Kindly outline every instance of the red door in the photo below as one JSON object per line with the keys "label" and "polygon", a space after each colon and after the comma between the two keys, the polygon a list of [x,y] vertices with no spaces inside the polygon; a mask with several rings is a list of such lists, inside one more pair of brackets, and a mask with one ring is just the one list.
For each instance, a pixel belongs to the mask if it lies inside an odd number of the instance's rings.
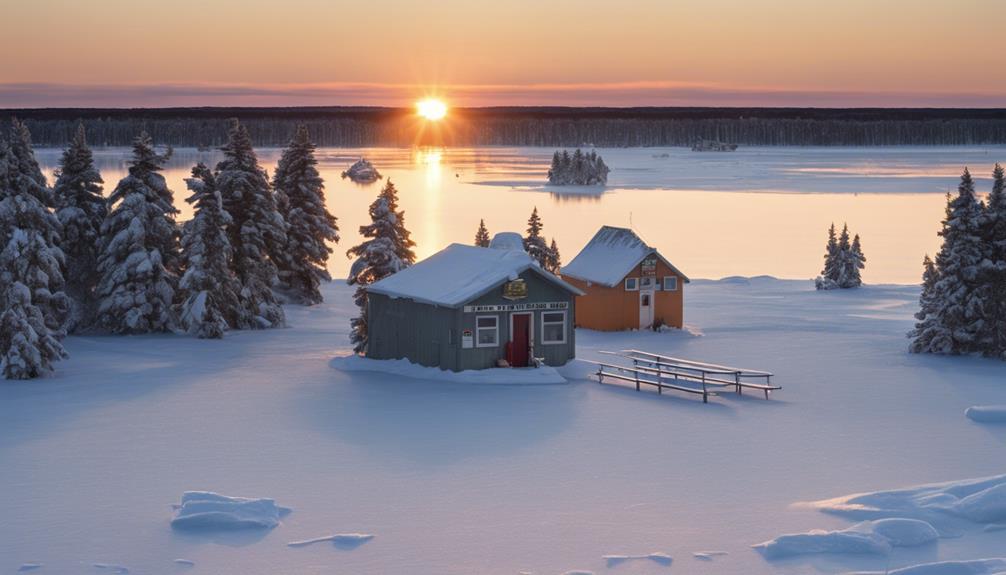
{"label": "red door", "polygon": [[529,355],[530,335],[529,331],[530,323],[530,316],[526,314],[514,314],[512,317],[512,345],[513,367],[527,367],[529,364]]}

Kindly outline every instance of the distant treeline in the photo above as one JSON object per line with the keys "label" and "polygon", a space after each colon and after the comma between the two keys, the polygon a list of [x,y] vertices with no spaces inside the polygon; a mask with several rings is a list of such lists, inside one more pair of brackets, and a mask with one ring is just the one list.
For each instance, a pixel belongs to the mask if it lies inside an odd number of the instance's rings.
{"label": "distant treeline", "polygon": [[148,132],[158,144],[180,146],[220,146],[226,141],[230,118],[239,118],[258,146],[281,146],[287,144],[297,125],[306,124],[318,145],[347,147],[428,145],[593,146],[603,147],[688,146],[703,138],[748,145],[870,146],[899,145],[979,145],[1006,144],[1006,109],[834,109],[792,108],[574,108],[534,107],[454,109],[442,123],[426,123],[416,118],[411,109],[351,107],[297,108],[54,109],[0,110],[0,122],[14,115],[28,124],[37,146],[64,146],[71,138],[79,119],[85,123],[89,140],[95,145],[128,146],[140,131]]}

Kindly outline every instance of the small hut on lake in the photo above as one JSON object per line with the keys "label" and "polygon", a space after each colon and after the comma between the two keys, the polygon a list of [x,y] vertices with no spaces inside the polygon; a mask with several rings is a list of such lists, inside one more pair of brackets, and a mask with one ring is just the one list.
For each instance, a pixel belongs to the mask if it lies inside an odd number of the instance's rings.
{"label": "small hut on lake", "polygon": [[512,367],[532,366],[536,359],[550,366],[562,365],[575,356],[574,321],[575,299],[582,291],[543,269],[521,249],[495,249],[453,244],[437,253],[368,287],[368,344],[366,357],[378,359],[406,358],[421,365],[456,371],[496,367],[504,360]]}
{"label": "small hut on lake", "polygon": [[664,325],[681,328],[683,324],[683,287],[690,280],[654,248],[649,246],[631,229],[603,226],[573,260],[561,269],[562,278],[583,291],[584,295],[577,297],[575,324],[579,327],[607,331],[650,328],[656,325]]}

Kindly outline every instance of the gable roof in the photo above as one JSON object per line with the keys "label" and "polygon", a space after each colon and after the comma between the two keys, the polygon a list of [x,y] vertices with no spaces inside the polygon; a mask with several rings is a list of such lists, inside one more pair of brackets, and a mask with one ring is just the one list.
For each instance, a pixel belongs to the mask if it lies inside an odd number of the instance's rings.
{"label": "gable roof", "polygon": [[394,298],[406,298],[421,303],[454,308],[460,307],[507,281],[513,280],[526,270],[531,270],[547,281],[575,295],[583,295],[582,291],[541,268],[532,258],[522,251],[484,248],[459,244],[452,244],[428,258],[368,286],[366,291]]}
{"label": "gable roof", "polygon": [[690,280],[654,248],[650,247],[631,229],[608,226],[603,226],[572,261],[561,269],[562,275],[610,287],[616,286],[647,256],[654,254],[667,266],[683,278],[686,283]]}

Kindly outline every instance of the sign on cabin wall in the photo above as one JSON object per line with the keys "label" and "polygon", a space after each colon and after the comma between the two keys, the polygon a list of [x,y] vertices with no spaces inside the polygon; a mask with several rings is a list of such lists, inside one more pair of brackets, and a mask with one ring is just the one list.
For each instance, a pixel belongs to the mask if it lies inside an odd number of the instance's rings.
{"label": "sign on cabin wall", "polygon": [[569,302],[539,302],[537,303],[503,304],[487,305],[468,305],[463,308],[464,313],[488,313],[497,312],[520,311],[555,310],[563,310],[568,309]]}
{"label": "sign on cabin wall", "polygon": [[657,262],[656,256],[649,256],[643,260],[641,264],[641,276],[656,276]]}
{"label": "sign on cabin wall", "polygon": [[528,294],[528,290],[526,282],[522,279],[518,279],[504,283],[502,297],[509,300],[518,300],[526,298]]}
{"label": "sign on cabin wall", "polygon": [[463,329],[462,334],[462,349],[470,349],[474,347],[473,336],[473,329]]}

